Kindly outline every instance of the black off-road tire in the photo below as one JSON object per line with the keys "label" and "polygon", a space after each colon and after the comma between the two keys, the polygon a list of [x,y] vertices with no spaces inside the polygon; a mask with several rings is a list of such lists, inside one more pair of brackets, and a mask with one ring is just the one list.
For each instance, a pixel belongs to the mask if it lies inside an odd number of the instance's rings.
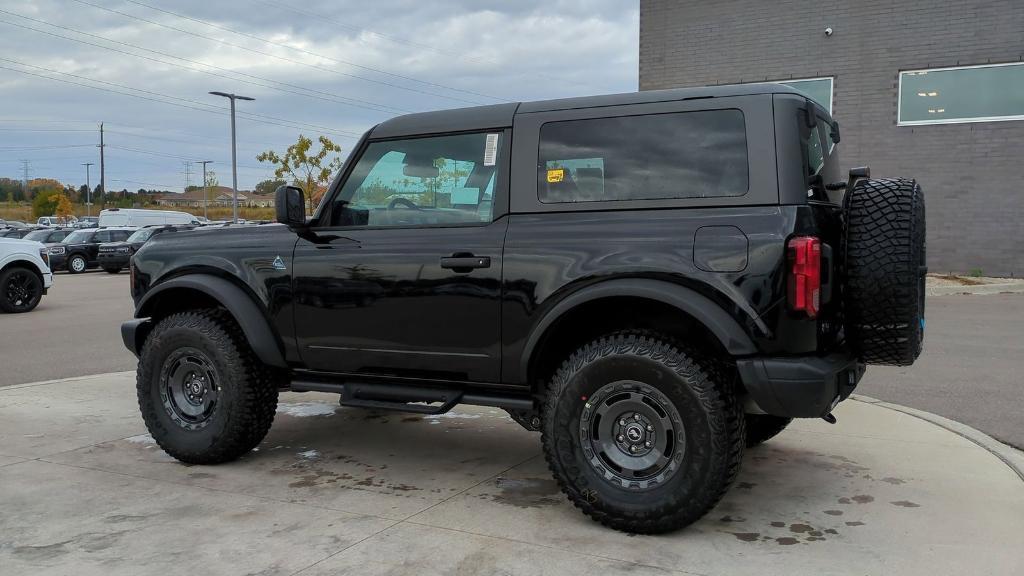
{"label": "black off-road tire", "polygon": [[845,224],[843,251],[845,258],[844,309],[846,338],[866,363],[901,366],[911,365],[921,353],[924,330],[926,260],[925,255],[925,209],[923,192],[914,179],[895,178],[859,181],[844,198]]}
{"label": "black off-road tire", "polygon": [[792,418],[788,418],[764,414],[746,414],[746,447],[751,448],[760,444],[774,437],[780,433],[792,422]]}
{"label": "black off-road tire", "polygon": [[43,282],[36,272],[25,267],[16,265],[6,268],[0,275],[0,309],[8,313],[24,313],[33,310],[39,303],[43,294]]}
{"label": "black off-road tire", "polygon": [[[542,405],[541,424],[543,451],[557,482],[577,508],[608,527],[632,533],[662,533],[682,528],[701,518],[718,503],[738,473],[744,447],[744,417],[735,394],[734,366],[731,370],[723,362],[654,332],[617,332],[588,343],[571,355],[552,378]],[[607,457],[598,455],[589,432],[587,418],[603,406],[615,402],[614,395],[632,393],[647,390],[655,400],[667,402],[680,418],[681,430],[666,432],[665,437],[681,438],[683,432],[681,460],[658,482],[615,479]],[[611,425],[625,422],[609,411],[605,413]],[[600,395],[610,386],[612,397]]]}
{"label": "black off-road tire", "polygon": [[[164,318],[153,329],[142,348],[137,371],[137,393],[140,409],[148,430],[159,446],[172,457],[189,464],[215,464],[234,460],[258,445],[269,431],[275,415],[278,393],[273,371],[262,365],[251,349],[236,322],[227,312],[220,309],[204,309],[178,313]],[[207,420],[199,423],[190,421],[179,414],[168,387],[172,378],[165,378],[168,364],[189,354],[206,358],[218,391],[216,403]]]}

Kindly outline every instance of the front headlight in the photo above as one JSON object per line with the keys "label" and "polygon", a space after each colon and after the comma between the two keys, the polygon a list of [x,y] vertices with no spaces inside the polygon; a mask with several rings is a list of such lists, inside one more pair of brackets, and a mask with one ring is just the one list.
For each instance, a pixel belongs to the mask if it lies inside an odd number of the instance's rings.
{"label": "front headlight", "polygon": [[39,251],[40,257],[46,265],[48,267],[50,267],[49,253],[47,247],[42,247]]}
{"label": "front headlight", "polygon": [[49,248],[49,254],[54,255],[60,255],[65,253],[65,248],[61,246],[55,246]]}

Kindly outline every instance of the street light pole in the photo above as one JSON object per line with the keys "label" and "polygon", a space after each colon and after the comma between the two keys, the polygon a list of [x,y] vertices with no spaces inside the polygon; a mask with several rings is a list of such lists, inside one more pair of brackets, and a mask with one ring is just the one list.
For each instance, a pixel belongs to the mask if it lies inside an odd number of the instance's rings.
{"label": "street light pole", "polygon": [[238,201],[237,178],[236,147],[235,108],[235,100],[253,101],[254,98],[223,92],[213,91],[209,94],[225,97],[230,100],[231,120],[232,158],[233,206],[233,222],[237,224],[238,218]]}
{"label": "street light pole", "polygon": [[90,171],[90,167],[95,163],[83,163],[87,170],[87,197],[86,202],[87,212],[87,216],[91,216],[91,194]]}
{"label": "street light pole", "polygon": [[206,167],[208,163],[212,163],[212,161],[201,161],[199,162],[203,167],[203,179],[204,201],[204,212],[203,216],[208,220],[207,208],[208,204],[208,197],[207,178]]}

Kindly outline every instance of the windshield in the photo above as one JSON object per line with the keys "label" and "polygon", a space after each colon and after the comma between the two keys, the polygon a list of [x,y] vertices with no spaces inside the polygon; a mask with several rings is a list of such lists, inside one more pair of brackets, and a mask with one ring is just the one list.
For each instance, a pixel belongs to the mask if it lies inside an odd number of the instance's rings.
{"label": "windshield", "polygon": [[51,230],[36,230],[24,236],[24,239],[42,242],[45,242],[46,240],[52,232]]}
{"label": "windshield", "polygon": [[140,229],[132,234],[128,237],[127,242],[132,243],[143,243],[149,239],[152,235],[154,231],[153,229]]}
{"label": "windshield", "polygon": [[61,242],[67,244],[85,243],[90,241],[95,231],[80,230],[72,233]]}

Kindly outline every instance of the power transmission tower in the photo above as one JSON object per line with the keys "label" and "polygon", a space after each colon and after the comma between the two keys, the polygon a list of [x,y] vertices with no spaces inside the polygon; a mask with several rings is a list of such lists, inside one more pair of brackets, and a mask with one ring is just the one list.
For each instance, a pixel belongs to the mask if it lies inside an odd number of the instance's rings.
{"label": "power transmission tower", "polygon": [[198,163],[202,164],[203,170],[203,180],[204,202],[203,201],[204,212],[203,216],[208,220],[207,208],[208,202],[208,196],[207,173],[207,164],[212,163],[212,161],[201,161]]}
{"label": "power transmission tower", "polygon": [[23,196],[24,200],[29,201],[29,189],[28,185],[30,166],[29,167],[30,160],[21,160],[22,164],[23,172]]}
{"label": "power transmission tower", "polygon": [[185,183],[184,191],[187,193],[188,189],[191,184],[191,169],[192,163],[189,161],[182,161],[184,173]]}

